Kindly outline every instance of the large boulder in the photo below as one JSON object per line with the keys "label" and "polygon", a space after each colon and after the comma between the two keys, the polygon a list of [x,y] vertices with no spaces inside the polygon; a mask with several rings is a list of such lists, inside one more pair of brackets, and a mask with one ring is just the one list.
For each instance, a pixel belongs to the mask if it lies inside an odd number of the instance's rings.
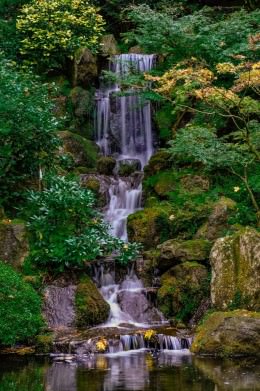
{"label": "large boulder", "polygon": [[29,247],[25,225],[23,222],[14,220],[4,219],[0,222],[0,260],[4,261],[17,268],[21,267],[25,258],[28,254]]}
{"label": "large boulder", "polygon": [[229,198],[221,197],[213,206],[212,210],[209,216],[207,221],[200,227],[195,236],[195,238],[204,238],[213,241],[223,236],[224,231],[228,228],[228,219],[233,212],[235,211],[236,207],[236,202]]}
{"label": "large boulder", "polygon": [[200,193],[206,191],[208,191],[210,186],[209,180],[207,177],[199,175],[189,174],[187,175],[182,177],[181,180],[181,184],[183,188],[187,191],[191,193]]}
{"label": "large boulder", "polygon": [[249,309],[260,310],[260,233],[251,228],[246,228],[233,235],[218,239],[213,246],[210,257],[210,261],[212,268],[211,293],[211,298],[213,306],[220,310],[224,310],[228,308],[240,307]]}
{"label": "large boulder", "polygon": [[188,240],[183,240],[171,239],[161,244],[158,248],[160,252],[158,259],[158,268],[162,271],[168,270],[171,267],[181,262],[192,261],[207,261],[210,255],[211,243],[207,240],[200,239]]}
{"label": "large boulder", "polygon": [[179,320],[187,322],[186,321],[190,320],[197,310],[204,298],[209,296],[209,281],[207,267],[196,262],[185,262],[172,268],[161,276],[161,286],[158,292],[158,302],[160,310],[169,318],[174,317]]}
{"label": "large boulder", "polygon": [[99,150],[97,145],[92,141],[85,138],[77,134],[73,133],[69,131],[60,131],[58,136],[62,139],[63,145],[60,150],[60,154],[67,154],[71,156],[74,162],[75,166],[80,167],[86,167],[91,168],[96,166],[96,162],[98,157]]}
{"label": "large boulder", "polygon": [[170,227],[168,213],[167,209],[160,207],[155,206],[155,207],[146,208],[133,214],[128,217],[127,225],[128,235],[130,241],[136,241],[140,243],[147,249],[154,247],[169,238],[170,232]]}
{"label": "large boulder", "polygon": [[153,175],[161,171],[168,169],[171,165],[170,157],[171,157],[170,153],[166,150],[158,150],[150,159],[147,166],[145,166],[144,170],[145,174],[145,178]]}
{"label": "large boulder", "polygon": [[107,320],[110,312],[110,307],[106,301],[103,298],[96,286],[88,276],[82,278],[80,283],[77,287],[75,300],[76,312],[76,322],[78,327],[94,326],[104,322]]}
{"label": "large boulder", "polygon": [[98,70],[97,61],[96,57],[92,54],[90,50],[86,48],[83,48],[78,50],[75,57],[73,73],[73,85],[76,86],[80,85],[86,88],[94,84],[98,76]]}
{"label": "large boulder", "polygon": [[115,55],[120,54],[120,53],[117,42],[113,34],[105,34],[107,35],[103,35],[101,42],[101,54],[106,57]]}
{"label": "large boulder", "polygon": [[224,312],[217,312],[210,315],[197,330],[191,349],[193,353],[218,356],[240,356],[245,355],[260,356],[260,314],[243,310],[238,311]]}

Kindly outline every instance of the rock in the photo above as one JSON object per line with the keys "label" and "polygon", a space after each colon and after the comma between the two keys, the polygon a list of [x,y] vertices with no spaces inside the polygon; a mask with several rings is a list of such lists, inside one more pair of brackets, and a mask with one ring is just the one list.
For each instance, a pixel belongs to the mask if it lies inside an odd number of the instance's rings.
{"label": "rock", "polygon": [[136,241],[142,244],[146,250],[156,246],[169,238],[170,231],[168,215],[168,210],[157,206],[158,207],[154,207],[146,208],[133,214],[128,217],[127,226],[129,238],[130,241]]}
{"label": "rock", "polygon": [[216,312],[210,315],[197,330],[191,349],[192,353],[220,356],[260,356],[260,314],[243,310],[238,311],[224,312]]}
{"label": "rock", "polygon": [[203,299],[209,295],[209,285],[208,272],[206,267],[196,262],[185,262],[172,268],[162,275],[161,280],[161,286],[158,292],[158,300],[159,308],[167,318],[176,317],[176,319],[187,322],[193,316],[199,307]]}
{"label": "rock", "polygon": [[98,174],[107,175],[113,175],[113,171],[116,165],[116,160],[112,157],[105,156],[100,158],[99,158],[97,162],[97,171],[100,173]]}
{"label": "rock", "polygon": [[26,256],[28,255],[29,247],[25,225],[23,222],[16,220],[3,219],[0,223],[0,259],[8,263],[14,267],[19,268],[21,267]]}
{"label": "rock", "polygon": [[111,185],[112,181],[112,178],[108,176],[104,175],[94,174],[88,174],[84,175],[81,175],[81,184],[82,186],[90,189],[96,193],[98,193],[98,199],[100,203],[100,206],[105,206],[108,204],[109,200],[109,189]]}
{"label": "rock", "polygon": [[113,34],[105,34],[107,35],[103,35],[101,42],[101,54],[106,57],[115,55],[120,54],[120,50],[119,50],[117,42]]}
{"label": "rock", "polygon": [[80,283],[77,287],[75,303],[76,305],[76,312],[77,326],[80,327],[94,326],[104,322],[107,320],[110,312],[110,307],[106,301],[103,298],[96,286],[88,276],[82,278]]}
{"label": "rock", "polygon": [[195,236],[195,238],[204,238],[213,241],[223,236],[224,231],[228,228],[228,219],[233,212],[236,208],[236,202],[229,198],[221,197],[213,206],[212,212],[211,212],[207,222],[201,227],[200,227]]}
{"label": "rock", "polygon": [[162,272],[177,264],[181,262],[192,261],[206,261],[209,257],[212,244],[207,240],[198,239],[192,240],[180,240],[172,239],[165,242],[158,247],[160,254],[158,258],[158,267]]}
{"label": "rock", "polygon": [[82,120],[88,117],[89,113],[91,109],[94,105],[93,95],[90,90],[86,90],[81,87],[75,87],[71,90],[70,95],[70,99],[71,101],[74,114],[76,117]]}
{"label": "rock", "polygon": [[140,171],[141,169],[141,163],[139,159],[124,159],[119,161],[118,162],[118,175],[121,176],[128,176],[135,172],[136,171]]}
{"label": "rock", "polygon": [[63,147],[59,150],[61,155],[66,153],[72,157],[74,162],[76,166],[81,167],[95,167],[98,155],[98,146],[94,142],[83,137],[77,134],[73,133],[69,131],[61,131],[58,133],[63,142]]}
{"label": "rock", "polygon": [[138,54],[143,54],[144,52],[144,50],[140,47],[142,46],[137,45],[135,46],[134,46],[129,49],[129,53]]}
{"label": "rock", "polygon": [[86,48],[83,48],[78,50],[75,56],[73,75],[73,86],[82,86],[86,88],[94,84],[98,76],[98,70],[97,61],[96,57],[92,54],[90,50]]}
{"label": "rock", "polygon": [[190,174],[181,178],[181,184],[184,189],[192,193],[200,193],[206,191],[210,190],[209,189],[210,184],[209,183],[209,179],[206,177],[198,175],[194,175]]}
{"label": "rock", "polygon": [[36,350],[37,353],[44,354],[51,353],[53,350],[54,335],[52,334],[46,334],[44,335],[38,335],[36,338],[35,346]]}
{"label": "rock", "polygon": [[223,310],[234,307],[241,307],[249,309],[260,310],[260,233],[254,229],[248,227],[233,235],[218,239],[213,246],[210,257],[210,262],[212,267],[211,296],[212,304],[218,309]]}
{"label": "rock", "polygon": [[166,150],[159,150],[151,157],[149,161],[147,166],[145,166],[144,170],[145,174],[145,178],[146,178],[155,174],[160,171],[162,171],[168,169],[171,165],[169,152]]}

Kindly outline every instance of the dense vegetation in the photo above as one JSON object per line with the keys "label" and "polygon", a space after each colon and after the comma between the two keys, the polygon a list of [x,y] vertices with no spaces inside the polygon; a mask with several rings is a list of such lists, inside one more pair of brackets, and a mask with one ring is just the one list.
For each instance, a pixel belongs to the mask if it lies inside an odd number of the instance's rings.
{"label": "dense vegetation", "polygon": [[[133,47],[141,53],[157,53],[157,65],[150,74],[137,75],[135,70],[123,80],[118,80],[124,88],[134,87],[153,104],[158,150],[145,169],[144,190],[145,196],[144,209],[131,216],[128,222],[129,234],[133,241],[140,242],[147,251],[145,255],[154,265],[157,261],[158,245],[169,239],[192,241],[196,236],[211,241],[216,240],[205,236],[206,225],[218,202],[228,210],[227,222],[220,227],[220,237],[243,226],[260,227],[260,136],[259,119],[260,37],[258,29],[260,13],[254,0],[230,2],[213,1],[144,1],[98,0],[91,2],[83,0],[0,0],[0,217],[7,226],[17,217],[23,220],[28,231],[30,248],[22,273],[46,273],[50,279],[58,273],[70,270],[84,269],[89,262],[112,253],[124,265],[136,257],[141,246],[135,243],[126,244],[110,235],[108,225],[103,221],[97,206],[104,206],[104,200],[99,192],[99,185],[95,178],[84,184],[79,180],[79,173],[99,173],[97,148],[94,142],[92,115],[97,74],[104,62],[104,43],[100,44],[105,34],[112,33],[117,37],[119,50],[126,51]],[[27,340],[38,332],[42,324],[40,316],[40,300],[36,292],[10,267],[0,262],[0,344],[8,345]],[[160,292],[163,310],[170,317],[177,316],[178,320],[187,322],[194,314],[204,295],[208,295],[209,266],[186,263],[184,269],[180,268],[162,278],[164,282]],[[190,279],[185,279],[185,286],[174,277],[177,273],[186,278],[191,271],[203,275],[203,291],[197,282],[189,291]],[[82,75],[81,62],[84,57],[84,48],[89,67],[86,81]],[[172,303],[173,297],[181,307],[174,310]]]}

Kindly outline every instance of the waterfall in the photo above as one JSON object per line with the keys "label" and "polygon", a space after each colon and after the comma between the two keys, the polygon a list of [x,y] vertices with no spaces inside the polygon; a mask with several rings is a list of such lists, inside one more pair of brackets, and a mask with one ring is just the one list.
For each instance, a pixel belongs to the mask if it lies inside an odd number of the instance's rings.
{"label": "waterfall", "polygon": [[[96,141],[104,156],[111,155],[117,159],[117,165],[134,162],[135,166],[141,169],[147,164],[153,153],[153,142],[151,112],[150,102],[143,100],[135,89],[130,89],[122,94],[120,84],[102,85],[96,94]],[[117,326],[124,323],[132,324],[141,327],[153,323],[160,323],[165,320],[162,315],[148,300],[143,284],[137,277],[133,269],[129,271],[124,280],[121,284],[115,282],[114,275],[104,270],[102,265],[101,270],[96,272],[96,279],[100,287],[100,291],[104,298],[110,304],[110,317],[105,326]],[[111,234],[127,242],[127,220],[128,216],[141,208],[142,194],[142,173],[124,177],[117,177],[111,183],[109,190],[109,202],[104,218],[111,224]],[[109,70],[115,74],[116,78],[122,79],[131,73],[137,74],[150,71],[155,63],[155,55],[133,54],[114,55],[109,62]]]}

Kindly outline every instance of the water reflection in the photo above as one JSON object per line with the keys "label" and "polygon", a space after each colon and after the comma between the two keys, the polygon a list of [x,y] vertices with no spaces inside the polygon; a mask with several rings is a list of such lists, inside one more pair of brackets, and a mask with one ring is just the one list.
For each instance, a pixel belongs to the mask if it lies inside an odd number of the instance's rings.
{"label": "water reflection", "polygon": [[229,391],[260,391],[260,364],[253,360],[235,360],[237,361],[195,358],[186,352],[162,352],[154,356],[144,351],[140,352],[124,353],[117,355],[98,355],[78,364],[72,363],[64,363],[23,359],[16,359],[8,360],[0,356],[0,391],[129,391]]}

